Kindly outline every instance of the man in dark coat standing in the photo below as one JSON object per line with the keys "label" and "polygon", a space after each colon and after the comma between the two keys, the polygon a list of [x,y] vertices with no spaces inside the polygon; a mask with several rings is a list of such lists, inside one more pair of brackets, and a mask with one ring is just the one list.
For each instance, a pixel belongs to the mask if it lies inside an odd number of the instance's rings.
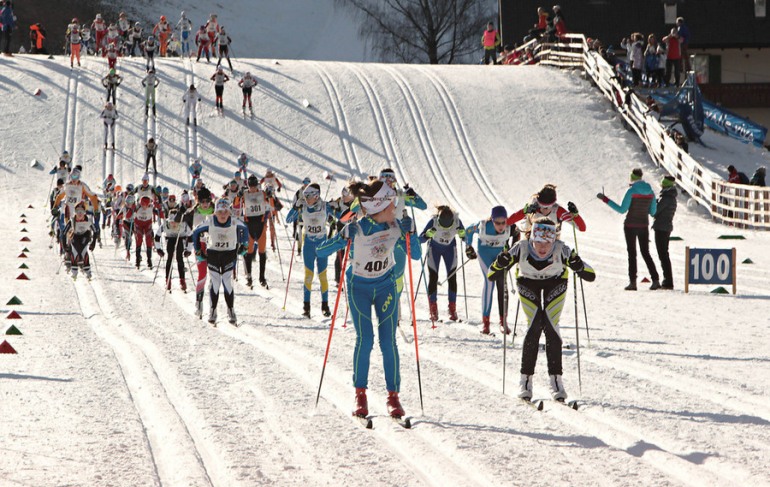
{"label": "man in dark coat standing", "polygon": [[659,194],[656,211],[654,215],[654,222],[652,226],[655,236],[655,243],[657,251],[661,264],[663,276],[663,280],[661,284],[661,289],[669,290],[673,289],[673,279],[671,263],[669,255],[669,242],[670,236],[673,230],[673,219],[677,206],[677,190],[675,186],[675,178],[672,176],[665,176],[661,182],[662,189]]}

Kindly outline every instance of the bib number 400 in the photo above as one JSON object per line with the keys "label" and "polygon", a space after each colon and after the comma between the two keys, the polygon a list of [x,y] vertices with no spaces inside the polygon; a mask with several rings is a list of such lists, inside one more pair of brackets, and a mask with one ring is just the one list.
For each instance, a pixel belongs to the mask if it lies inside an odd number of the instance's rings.
{"label": "bib number 400", "polygon": [[364,267],[365,270],[371,273],[375,272],[379,272],[388,267],[388,261],[387,257],[384,261],[380,260],[367,262]]}

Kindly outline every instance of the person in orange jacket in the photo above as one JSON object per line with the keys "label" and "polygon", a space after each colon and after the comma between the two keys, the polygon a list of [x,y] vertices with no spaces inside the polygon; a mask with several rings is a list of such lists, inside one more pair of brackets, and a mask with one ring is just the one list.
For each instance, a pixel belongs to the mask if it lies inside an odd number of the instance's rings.
{"label": "person in orange jacket", "polygon": [[173,30],[170,24],[168,23],[165,15],[162,15],[159,22],[154,26],[153,30],[153,34],[158,38],[160,45],[160,57],[167,57],[168,40]]}
{"label": "person in orange jacket", "polygon": [[35,24],[30,26],[30,34],[31,54],[48,54],[48,53],[44,46],[44,41],[46,37],[46,31],[42,27],[40,23]]}
{"label": "person in orange jacket", "polygon": [[487,65],[491,59],[493,64],[497,64],[496,54],[497,48],[501,43],[499,35],[492,22],[488,22],[486,30],[483,33],[481,42],[484,49],[484,55],[483,64]]}

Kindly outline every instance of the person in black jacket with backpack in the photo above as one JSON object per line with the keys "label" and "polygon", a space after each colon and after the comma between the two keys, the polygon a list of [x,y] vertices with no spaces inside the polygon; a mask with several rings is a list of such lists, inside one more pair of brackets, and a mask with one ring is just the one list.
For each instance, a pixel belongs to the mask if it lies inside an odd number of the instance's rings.
{"label": "person in black jacket with backpack", "polygon": [[673,289],[673,279],[671,263],[669,255],[669,242],[670,236],[673,230],[673,219],[677,206],[677,190],[675,186],[675,178],[672,176],[665,176],[661,182],[662,187],[657,202],[657,206],[652,227],[655,235],[655,243],[657,251],[661,263],[663,278],[660,289],[669,290]]}

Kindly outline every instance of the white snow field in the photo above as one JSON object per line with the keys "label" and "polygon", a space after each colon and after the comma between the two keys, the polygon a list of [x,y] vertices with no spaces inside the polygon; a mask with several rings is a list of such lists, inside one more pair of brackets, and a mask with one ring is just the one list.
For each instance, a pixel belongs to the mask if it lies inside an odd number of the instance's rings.
{"label": "white snow field", "polygon": [[[3,337],[19,354],[0,354],[0,486],[82,486],[422,485],[445,486],[502,485],[770,485],[770,326],[768,298],[770,234],[715,225],[680,197],[671,249],[677,290],[625,292],[627,264],[621,217],[594,197],[603,188],[612,199],[622,199],[631,169],[640,166],[657,191],[662,174],[639,149],[640,142],[621,127],[610,106],[578,73],[534,66],[506,69],[475,66],[412,66],[303,61],[239,60],[235,69],[257,75],[254,120],[240,114],[240,91],[232,80],[225,91],[225,117],[213,116],[212,66],[159,59],[158,118],[145,124],[140,83],[144,68],[142,60],[122,60],[118,70],[126,78],[118,93],[117,151],[102,152],[103,61],[90,58],[72,72],[65,60],[17,56],[0,62],[2,101],[0,187],[7,201],[0,220],[3,331],[13,323],[24,335]],[[375,428],[368,431],[351,418],[353,327],[343,325],[345,302],[340,305],[319,405],[314,408],[330,321],[321,318],[318,284],[314,283],[311,320],[301,319],[301,266],[294,262],[286,311],[279,255],[269,251],[268,290],[236,284],[236,310],[243,326],[211,325],[193,318],[193,293],[182,294],[177,283],[164,301],[162,277],[153,285],[154,270],[136,270],[108,240],[94,252],[95,276],[91,282],[57,273],[61,259],[49,247],[46,200],[57,153],[66,147],[84,167],[84,179],[94,189],[110,171],[121,185],[138,183],[143,172],[143,144],[152,132],[160,143],[158,183],[178,194],[188,182],[187,163],[195,154],[204,158],[203,178],[215,191],[231,177],[238,153],[248,153],[254,173],[276,169],[291,194],[306,174],[325,186],[324,171],[335,173],[330,195],[337,195],[348,175],[365,176],[390,166],[432,204],[451,203],[467,225],[486,217],[491,207],[501,203],[514,212],[548,181],[557,185],[561,204],[575,201],[589,228],[577,236],[580,255],[596,269],[597,281],[583,285],[590,338],[587,334],[580,286],[570,287],[562,319],[565,387],[582,405],[577,412],[549,400],[544,353],[539,359],[534,392],[546,402],[541,413],[516,400],[524,315],[518,316],[516,344],[504,352],[501,336],[479,335],[481,271],[475,262],[465,267],[469,322],[430,326],[424,286],[417,299],[420,370],[424,409],[421,413],[414,344],[399,339],[403,404],[414,425],[407,431],[386,418],[385,391],[379,347],[373,349],[368,398]],[[738,295],[710,294],[714,286],[694,286],[684,294],[684,247],[737,248]],[[193,79],[204,97],[195,133],[180,118],[182,91]],[[283,273],[288,275],[291,244],[279,227]],[[575,330],[575,301],[580,327],[580,381]],[[411,337],[410,313],[404,306],[402,325]],[[439,293],[440,315],[446,319],[446,294]],[[565,226],[563,239],[574,247],[573,232]],[[510,323],[514,321],[517,296],[511,296]],[[739,234],[746,240],[718,240],[718,236]],[[420,230],[430,213],[416,212]],[[458,298],[458,310],[466,318],[465,300]],[[505,395],[502,357],[507,357]],[[23,305],[5,305],[16,295]],[[46,169],[29,167],[34,158]],[[640,278],[648,275],[640,258]],[[15,310],[22,319],[6,319]]]}

